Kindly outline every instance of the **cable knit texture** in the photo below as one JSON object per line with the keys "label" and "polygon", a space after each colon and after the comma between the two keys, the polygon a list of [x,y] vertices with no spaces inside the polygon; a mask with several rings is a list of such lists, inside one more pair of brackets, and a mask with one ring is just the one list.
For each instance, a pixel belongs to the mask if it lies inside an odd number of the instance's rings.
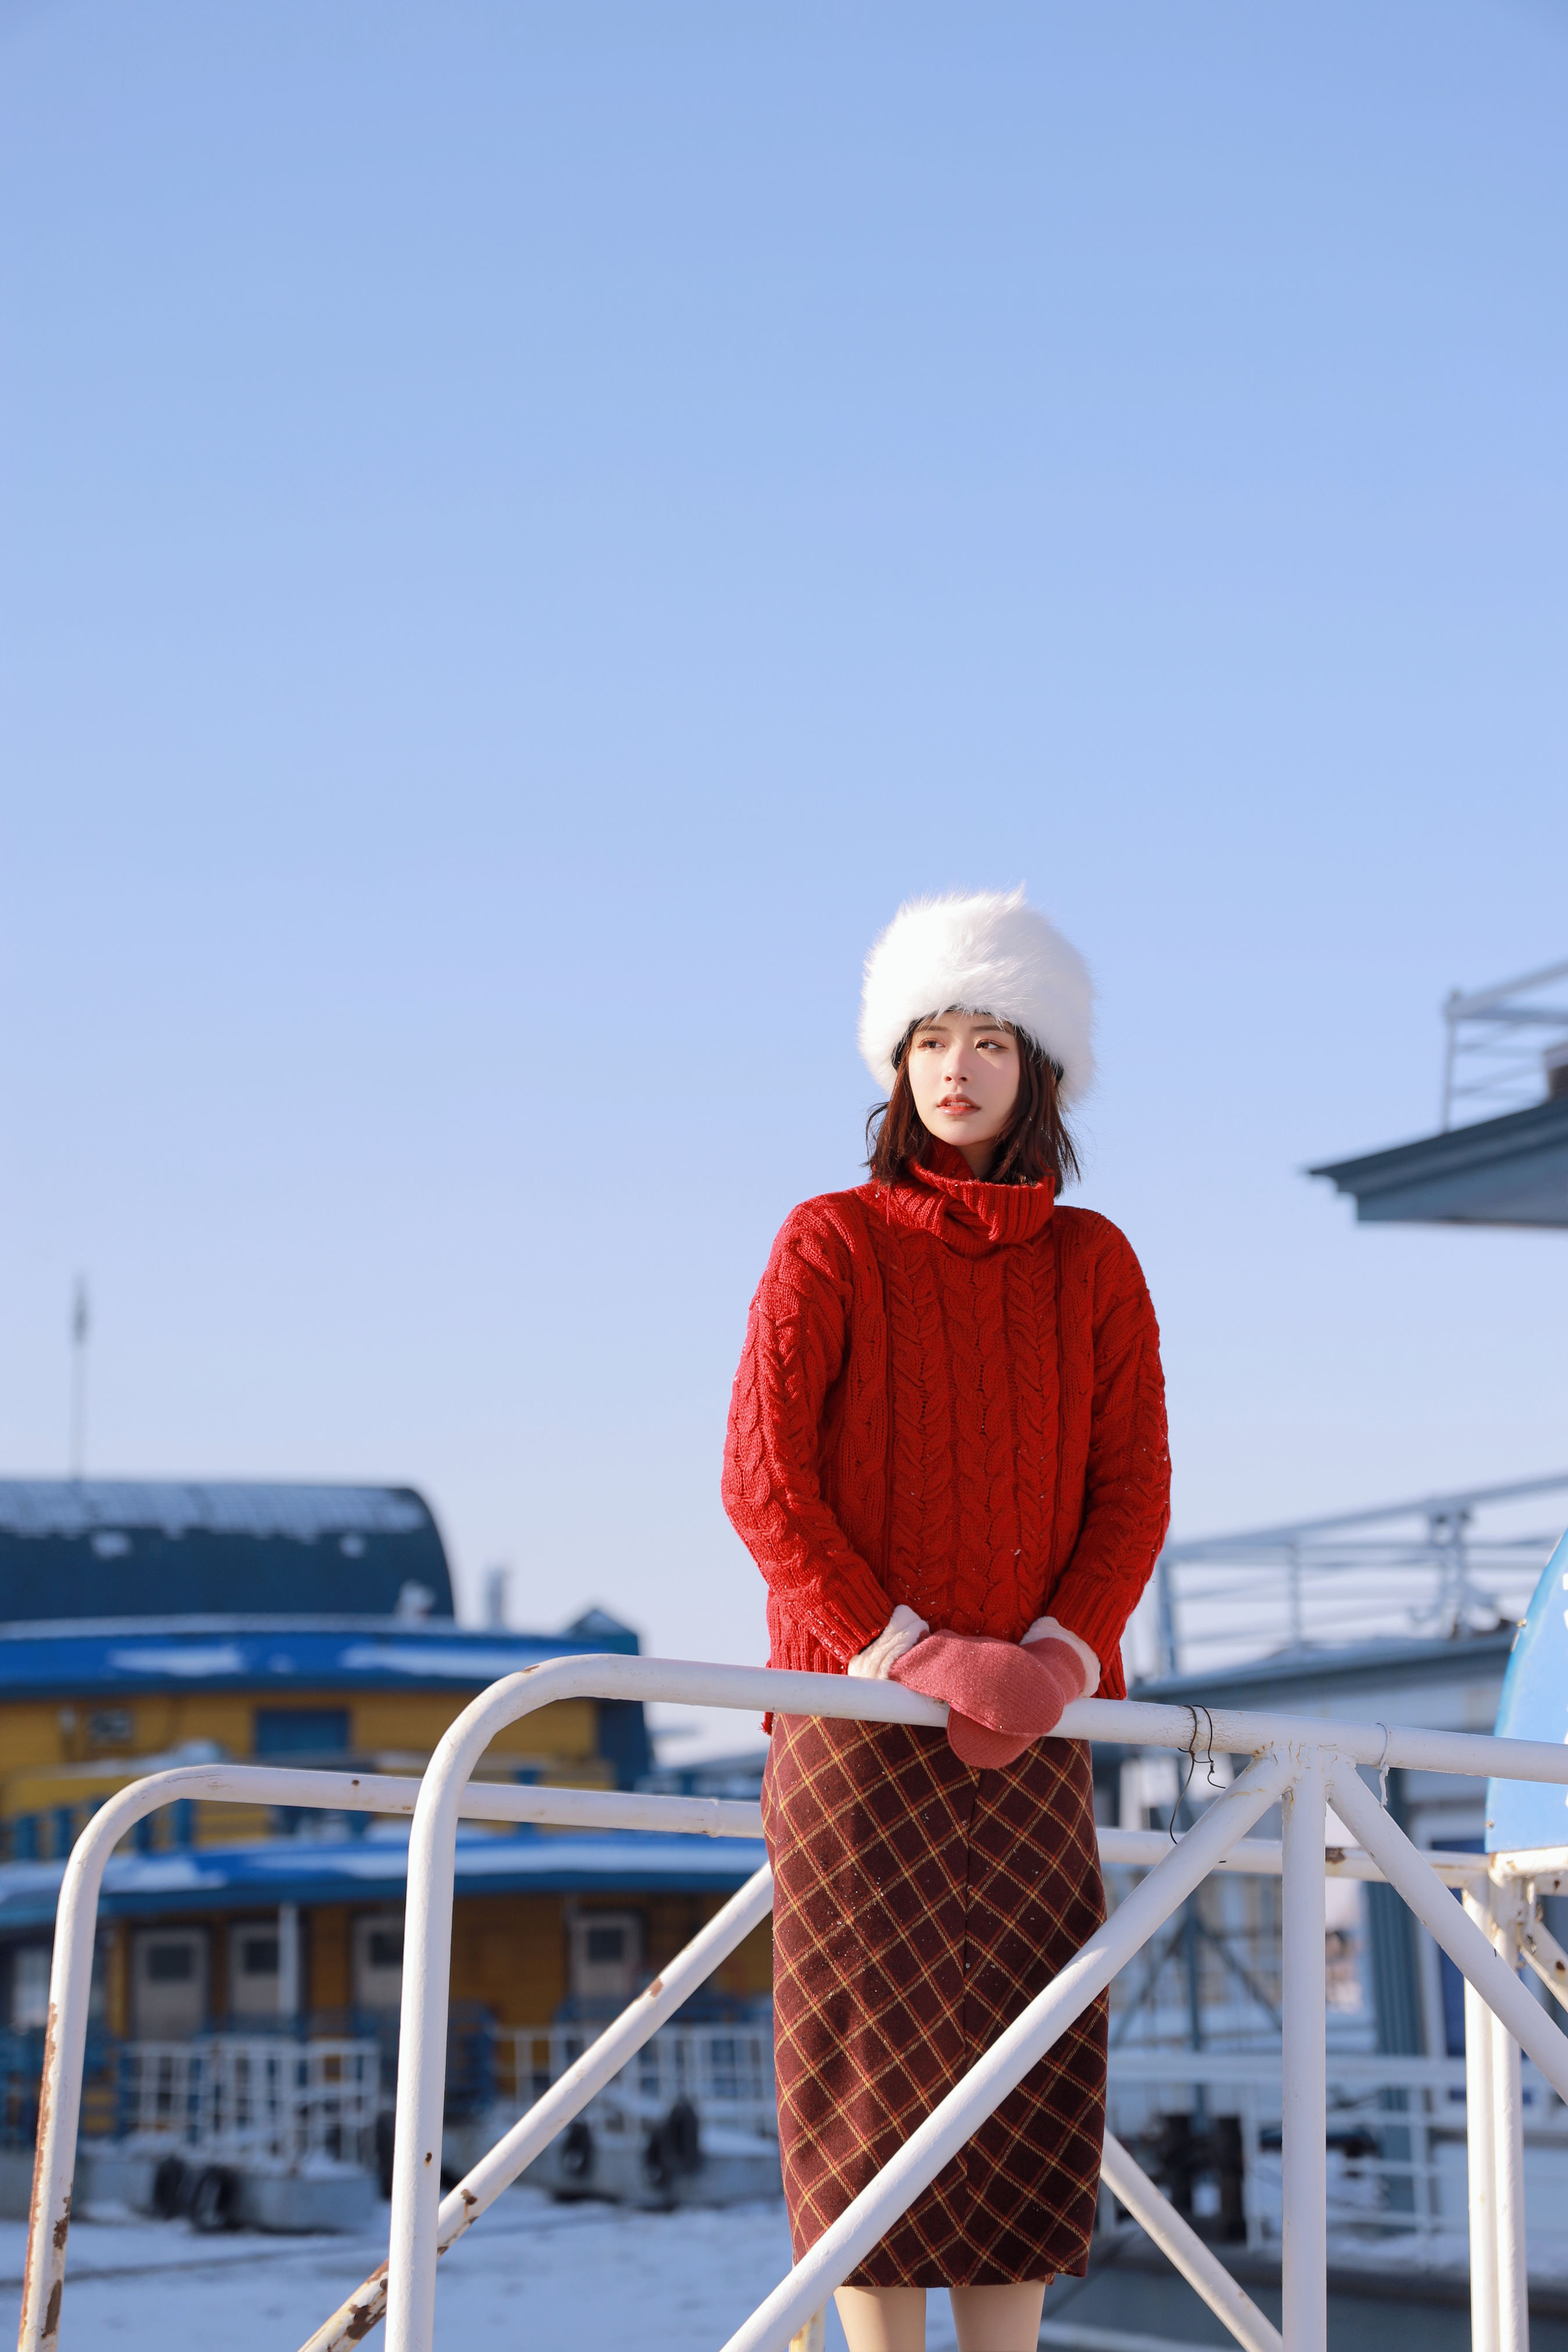
{"label": "cable knit texture", "polygon": [[973,1181],[960,1153],[936,1144],[931,1162],[892,1187],[872,1184],[803,1202],[784,1224],[754,1299],[731,1402],[723,1481],[725,1509],[767,1580],[771,1664],[781,1668],[839,1672],[885,1630],[896,1604],[910,1606],[934,1629],[1016,1642],[1047,1612],[1096,1654],[1104,1696],[1125,1696],[1119,1643],[1168,1526],[1169,1464],[1157,1325],[1134,1253],[1116,1227],[1092,1211],[1055,1206],[1051,1186],[1002,1187]]}

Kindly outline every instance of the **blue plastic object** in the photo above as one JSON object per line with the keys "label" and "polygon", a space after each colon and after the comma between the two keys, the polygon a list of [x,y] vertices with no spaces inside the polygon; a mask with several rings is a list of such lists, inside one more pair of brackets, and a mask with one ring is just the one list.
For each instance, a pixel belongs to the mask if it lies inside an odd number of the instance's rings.
{"label": "blue plastic object", "polygon": [[[1542,1573],[1510,1658],[1495,1727],[1497,1736],[1555,1742],[1568,1741],[1568,1538],[1565,1534]],[[1486,1852],[1493,1853],[1568,1846],[1568,1787],[1492,1780],[1487,1790]]]}

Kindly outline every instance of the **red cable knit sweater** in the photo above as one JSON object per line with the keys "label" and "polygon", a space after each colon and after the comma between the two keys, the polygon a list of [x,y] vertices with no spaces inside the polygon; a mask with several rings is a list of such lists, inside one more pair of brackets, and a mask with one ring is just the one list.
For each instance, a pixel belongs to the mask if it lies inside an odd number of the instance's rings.
{"label": "red cable knit sweater", "polygon": [[840,1672],[906,1602],[937,1629],[1016,1641],[1046,1612],[1089,1644],[1101,1662],[1100,1693],[1124,1696],[1120,1638],[1158,1554],[1168,1521],[1169,1463],[1157,1325],[1136,1258],[1121,1232],[1095,1212],[1054,1206],[1050,1184],[1024,1188],[974,1182],[955,1150],[935,1145],[932,1162],[893,1188],[874,1184],[803,1202],[783,1225],[753,1302],[731,1402],[723,1479],[725,1508],[766,1579],[773,1665]]}

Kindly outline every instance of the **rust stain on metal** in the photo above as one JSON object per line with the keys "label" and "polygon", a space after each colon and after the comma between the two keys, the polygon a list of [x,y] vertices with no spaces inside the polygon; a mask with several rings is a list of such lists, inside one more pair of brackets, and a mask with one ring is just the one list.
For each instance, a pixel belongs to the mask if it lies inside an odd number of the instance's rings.
{"label": "rust stain on metal", "polygon": [[476,2193],[465,2186],[461,2191],[466,2208],[477,2208],[479,2201]]}
{"label": "rust stain on metal", "polygon": [[385,2312],[385,2279],[388,2264],[384,2261],[369,2276],[359,2292],[366,2298],[363,2303],[353,2299],[346,2307],[344,2328],[336,2342],[358,2343],[377,2325]]}
{"label": "rust stain on metal", "polygon": [[[26,2315],[31,2304],[36,2263],[41,2248],[41,2231],[46,2194],[44,2150],[50,2116],[52,2066],[58,2031],[58,2009],[52,2000],[48,2008],[41,2079],[34,2172],[31,2193],[22,2305]],[[50,2306],[55,2317],[51,2325],[58,2325],[59,2289],[58,2284]],[[56,2236],[57,2248],[64,2246],[63,2233]],[[68,2226],[68,2202],[62,2226]]]}
{"label": "rust stain on metal", "polygon": [[1346,1857],[1346,1849],[1337,1846],[1325,1847],[1325,1863],[1330,1865],[1342,1864]]}
{"label": "rust stain on metal", "polygon": [[46,2340],[58,2335],[64,2282],[57,2279],[51,2291],[42,2332]]}
{"label": "rust stain on metal", "polygon": [[646,1998],[652,2000],[657,1998],[663,1989],[663,1982],[662,1978],[656,1978],[646,1990]]}

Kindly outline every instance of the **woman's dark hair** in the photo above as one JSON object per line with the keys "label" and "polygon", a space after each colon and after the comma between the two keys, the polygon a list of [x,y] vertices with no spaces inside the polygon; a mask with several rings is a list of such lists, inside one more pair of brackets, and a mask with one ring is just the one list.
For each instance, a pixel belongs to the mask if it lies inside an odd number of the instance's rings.
{"label": "woman's dark hair", "polygon": [[[1020,1061],[1019,1090],[1012,1117],[1000,1137],[987,1182],[1031,1186],[1051,1178],[1058,1192],[1080,1172],[1074,1144],[1063,1117],[1059,1094],[1061,1069],[1024,1031],[1013,1029]],[[868,1167],[874,1181],[895,1184],[908,1163],[925,1165],[932,1139],[917,1112],[909,1075],[909,1047],[923,1021],[912,1022],[894,1054],[895,1081],[889,1100],[874,1108],[867,1119]]]}

